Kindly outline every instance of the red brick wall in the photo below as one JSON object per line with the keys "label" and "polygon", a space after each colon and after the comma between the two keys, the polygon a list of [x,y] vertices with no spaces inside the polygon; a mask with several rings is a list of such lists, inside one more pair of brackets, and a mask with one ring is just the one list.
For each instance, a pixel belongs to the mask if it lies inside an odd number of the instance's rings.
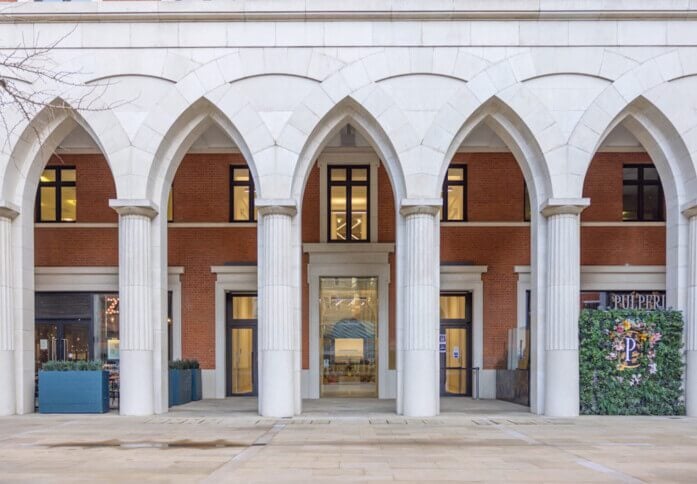
{"label": "red brick wall", "polygon": [[[256,263],[256,227],[173,228],[168,233],[168,264],[185,268],[182,278],[183,357],[200,359],[204,368],[214,367],[215,276],[209,271],[211,266],[233,262]],[[487,368],[504,366],[507,329],[516,326],[517,279],[512,266],[530,264],[530,236],[528,226],[498,227],[443,226],[441,230],[441,258],[443,263],[462,262],[489,266],[484,277],[484,363]],[[468,164],[468,214],[470,222],[491,221],[521,222],[523,218],[523,176],[513,157],[502,153],[457,154],[455,162]],[[185,157],[173,182],[174,222],[227,222],[229,217],[229,165],[245,163],[239,155],[227,154],[210,155],[192,154]],[[118,264],[117,228],[42,228],[35,230],[35,253],[37,266],[114,266]],[[581,228],[583,265],[665,264],[665,227],[590,227]],[[651,162],[645,154],[625,153],[606,153],[597,155],[589,170],[584,195],[591,198],[592,204],[582,215],[583,222],[619,222],[621,218],[621,163]],[[108,200],[116,197],[113,181],[104,157],[92,155],[65,155],[50,162],[76,166],[78,179],[78,222],[117,222],[116,214],[108,206]],[[319,242],[319,169],[315,165],[308,179],[302,206],[303,225],[302,242]],[[385,169],[380,168],[378,182],[378,237],[381,242],[393,242],[395,238],[395,206],[390,181]],[[302,315],[303,337],[303,367],[309,367],[308,288],[304,283]],[[390,350],[395,349],[395,260],[390,256],[393,283],[390,287]],[[307,280],[307,256],[303,257],[303,281]]]}

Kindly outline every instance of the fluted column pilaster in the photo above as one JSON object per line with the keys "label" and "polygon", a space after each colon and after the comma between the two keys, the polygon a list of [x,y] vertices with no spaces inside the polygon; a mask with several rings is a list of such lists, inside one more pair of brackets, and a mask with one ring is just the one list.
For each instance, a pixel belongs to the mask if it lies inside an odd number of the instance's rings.
{"label": "fluted column pilaster", "polygon": [[14,333],[15,329],[14,320],[13,286],[12,247],[12,221],[19,214],[14,209],[0,205],[0,415],[12,415],[16,413],[16,399],[15,354]]}
{"label": "fluted column pilaster", "polygon": [[401,210],[405,220],[404,294],[403,309],[402,345],[403,359],[403,415],[408,416],[433,416],[439,414],[439,374],[438,351],[439,313],[439,253],[437,245],[438,215],[439,205],[409,205],[403,204]]}
{"label": "fluted column pilaster", "polygon": [[154,401],[153,372],[154,364],[153,345],[154,333],[152,305],[151,221],[158,212],[146,201],[131,201],[111,200],[110,205],[119,213],[119,265],[120,385],[120,414],[125,415],[150,415],[154,413]]}
{"label": "fluted column pilaster", "polygon": [[258,328],[260,366],[259,391],[259,413],[263,416],[282,418],[294,416],[296,407],[295,360],[296,343],[300,340],[294,335],[299,329],[295,309],[295,285],[292,234],[292,220],[296,213],[295,205],[290,203],[263,205],[264,201],[256,203],[259,209],[260,225],[259,242],[260,270],[258,275],[259,293]]}
{"label": "fluted column pilaster", "polygon": [[692,417],[697,416],[697,203],[692,202],[683,212],[689,223],[688,237],[687,284],[687,305],[685,317],[685,343],[686,363],[685,392],[686,414]]}
{"label": "fluted column pilaster", "polygon": [[547,283],[545,343],[546,359],[545,414],[551,416],[575,416],[579,414],[579,359],[578,325],[580,306],[580,214],[589,204],[588,199],[549,200],[542,212],[547,218]]}

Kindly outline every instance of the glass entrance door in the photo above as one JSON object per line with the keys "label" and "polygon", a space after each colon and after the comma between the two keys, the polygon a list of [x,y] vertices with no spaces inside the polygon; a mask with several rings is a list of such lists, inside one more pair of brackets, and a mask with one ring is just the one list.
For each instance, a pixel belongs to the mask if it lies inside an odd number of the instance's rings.
{"label": "glass entrance door", "polygon": [[353,277],[321,277],[320,282],[320,366],[321,372],[320,395],[324,397],[377,397],[378,339],[378,296],[377,289],[378,279],[374,277],[357,278]]}
{"label": "glass entrance door", "polygon": [[439,338],[440,364],[440,381],[441,395],[447,395],[472,396],[472,347],[470,293],[441,295],[440,303],[441,309],[441,322]]}
{"label": "glass entrance door", "polygon": [[226,335],[226,365],[227,369],[226,392],[228,396],[257,395],[257,315],[256,311],[257,299],[255,295],[228,294],[228,311]]}
{"label": "glass entrance door", "polygon": [[56,321],[52,322],[37,322],[35,334],[35,346],[36,370],[40,369],[41,365],[47,361],[59,360],[74,361],[84,361],[92,359],[90,340],[90,327],[88,323],[77,321]]}

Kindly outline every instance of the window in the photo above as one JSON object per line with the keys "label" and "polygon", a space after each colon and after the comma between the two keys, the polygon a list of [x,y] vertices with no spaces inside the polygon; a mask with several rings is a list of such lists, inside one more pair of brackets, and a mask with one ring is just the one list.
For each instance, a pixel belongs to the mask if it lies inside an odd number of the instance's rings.
{"label": "window", "polygon": [[36,218],[37,222],[76,222],[77,203],[76,182],[76,171],[75,167],[60,166],[53,166],[45,169],[40,178],[39,186],[37,195],[36,212]]}
{"label": "window", "polygon": [[523,219],[526,223],[527,222],[531,221],[531,209],[529,193],[528,190],[527,185],[524,181],[524,200]]}
{"label": "window", "polygon": [[173,221],[173,187],[170,187],[170,190],[168,196],[167,215],[167,219],[168,223]]}
{"label": "window", "polygon": [[231,186],[230,209],[230,220],[233,222],[255,222],[257,219],[257,212],[254,203],[255,190],[253,181],[249,168],[238,166],[231,166]]}
{"label": "window", "polygon": [[328,218],[328,241],[345,242],[363,242],[369,240],[369,179],[370,167],[366,165],[357,165],[353,166],[328,166],[328,195],[329,203]]}
{"label": "window", "polygon": [[623,221],[659,221],[664,220],[664,198],[661,183],[656,168],[652,165],[623,165],[623,210],[622,217]]}
{"label": "window", "polygon": [[467,218],[467,169],[466,165],[460,165],[458,166],[452,166],[448,168],[447,175],[443,185],[443,208],[441,212],[441,220],[446,221],[465,221]]}

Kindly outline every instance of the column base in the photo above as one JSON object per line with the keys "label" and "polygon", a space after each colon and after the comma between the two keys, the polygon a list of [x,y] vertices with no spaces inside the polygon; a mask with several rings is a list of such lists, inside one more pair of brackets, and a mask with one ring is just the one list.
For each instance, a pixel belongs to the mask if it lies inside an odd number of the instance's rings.
{"label": "column base", "polygon": [[686,353],[686,366],[685,389],[685,393],[686,415],[690,417],[697,417],[697,350],[688,350]]}
{"label": "column base", "polygon": [[14,351],[10,350],[0,350],[0,416],[14,415],[16,411],[15,374]]}
{"label": "column base", "polygon": [[120,355],[120,414],[126,416],[146,416],[154,414],[153,367],[153,352],[146,350],[121,350]]}
{"label": "column base", "polygon": [[436,350],[405,350],[404,354],[403,399],[403,415],[407,417],[432,417],[438,415],[439,411],[438,386],[438,369],[436,365]]}
{"label": "column base", "polygon": [[552,417],[574,417],[579,415],[579,350],[547,350],[545,355],[546,361],[545,390],[545,415]]}
{"label": "column base", "polygon": [[259,384],[259,412],[262,417],[285,418],[294,417],[296,408],[295,393],[294,351],[290,350],[276,351],[266,350],[261,352],[261,372]]}

